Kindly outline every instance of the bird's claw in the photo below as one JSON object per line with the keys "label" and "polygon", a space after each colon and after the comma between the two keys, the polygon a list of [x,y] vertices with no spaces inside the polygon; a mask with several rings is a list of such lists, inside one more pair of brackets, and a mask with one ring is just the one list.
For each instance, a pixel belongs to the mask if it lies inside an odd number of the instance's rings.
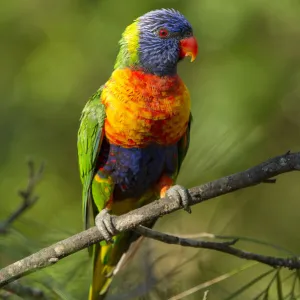
{"label": "bird's claw", "polygon": [[177,199],[182,205],[185,211],[186,211],[189,213],[191,213],[191,209],[189,205],[190,203],[190,195],[187,189],[180,185],[175,185],[171,187],[166,191],[166,196],[170,198]]}
{"label": "bird's claw", "polygon": [[114,224],[112,215],[110,215],[109,210],[105,208],[106,209],[101,210],[99,214],[97,215],[95,219],[95,223],[98,229],[102,234],[106,242],[113,243],[113,237],[116,233],[116,229]]}

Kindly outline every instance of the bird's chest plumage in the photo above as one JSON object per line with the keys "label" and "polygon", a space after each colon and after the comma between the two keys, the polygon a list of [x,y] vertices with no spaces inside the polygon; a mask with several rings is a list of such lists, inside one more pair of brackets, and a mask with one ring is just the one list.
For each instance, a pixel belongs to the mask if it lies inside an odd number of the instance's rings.
{"label": "bird's chest plumage", "polygon": [[169,76],[161,77],[127,69],[114,70],[111,78],[104,86],[101,97],[101,101],[105,106],[106,118],[104,126],[104,138],[101,148],[98,164],[98,176],[103,177],[110,177],[114,183],[114,201],[132,197],[137,198],[153,188],[162,175],[176,175],[178,160],[178,142],[186,132],[190,114],[190,98],[186,87],[178,76]]}
{"label": "bird's chest plumage", "polygon": [[126,198],[134,197],[137,198],[141,196],[150,188],[154,187],[162,174],[170,175],[171,176],[176,172],[178,159],[177,146],[176,144],[167,146],[152,144],[144,148],[126,148],[117,145],[111,144],[106,139],[103,141],[98,163],[98,175],[102,177],[110,177],[113,181],[115,185],[114,196],[114,201],[122,200]]}
{"label": "bird's chest plumage", "polygon": [[186,87],[178,75],[161,77],[154,75],[128,69],[114,70],[111,78],[105,85],[102,92],[101,101],[105,104],[106,118],[104,127],[106,138],[113,144],[122,146],[126,148],[137,147],[144,147],[154,143],[162,145],[170,145],[174,144],[185,134],[188,123],[190,114],[190,97]]}

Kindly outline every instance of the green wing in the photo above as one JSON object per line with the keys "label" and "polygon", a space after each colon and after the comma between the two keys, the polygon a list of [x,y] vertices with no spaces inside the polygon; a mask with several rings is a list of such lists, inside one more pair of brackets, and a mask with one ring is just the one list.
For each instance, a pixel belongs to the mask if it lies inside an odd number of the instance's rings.
{"label": "green wing", "polygon": [[185,134],[178,143],[178,164],[177,175],[178,175],[182,164],[184,159],[185,158],[189,148],[190,140],[190,132],[192,120],[192,116],[190,113],[190,117],[187,129]]}
{"label": "green wing", "polygon": [[83,219],[85,228],[89,227],[90,212],[93,211],[93,207],[91,191],[91,186],[95,171],[97,159],[101,146],[103,135],[103,131],[105,116],[105,106],[101,103],[100,98],[103,87],[100,88],[88,101],[83,110],[80,122],[80,127],[79,127],[77,144],[80,174],[83,187]]}

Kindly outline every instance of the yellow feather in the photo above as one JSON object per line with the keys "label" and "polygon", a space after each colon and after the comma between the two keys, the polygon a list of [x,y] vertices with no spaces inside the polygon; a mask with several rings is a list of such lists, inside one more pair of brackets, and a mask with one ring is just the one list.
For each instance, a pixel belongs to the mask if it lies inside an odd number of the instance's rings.
{"label": "yellow feather", "polygon": [[166,145],[176,143],[183,136],[186,131],[190,115],[190,98],[188,90],[182,81],[178,76],[170,76],[160,77],[153,75],[127,69],[119,69],[114,71],[109,81],[106,83],[101,96],[102,101],[106,107],[106,112],[105,133],[110,142],[127,147],[137,146],[143,147],[152,142]]}
{"label": "yellow feather", "polygon": [[136,21],[126,28],[123,34],[124,39],[127,44],[127,48],[130,56],[131,58],[132,63],[136,61],[137,61],[138,57],[138,52],[137,54],[139,40],[138,33],[138,29]]}

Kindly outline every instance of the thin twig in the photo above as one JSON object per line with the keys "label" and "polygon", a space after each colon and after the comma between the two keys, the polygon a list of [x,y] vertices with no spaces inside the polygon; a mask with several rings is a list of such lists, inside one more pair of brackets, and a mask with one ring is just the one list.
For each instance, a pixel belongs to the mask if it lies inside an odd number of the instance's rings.
{"label": "thin twig", "polygon": [[34,190],[36,186],[40,180],[43,174],[44,170],[44,164],[42,163],[37,171],[35,171],[34,161],[29,160],[28,163],[29,172],[28,179],[27,187],[23,190],[20,190],[18,193],[22,200],[22,202],[18,208],[4,221],[0,223],[0,234],[2,234],[7,233],[7,232],[9,228],[15,220],[21,216],[21,215],[35,204],[38,199],[38,196],[34,195]]}
{"label": "thin twig", "polygon": [[207,288],[217,283],[225,280],[228,278],[230,278],[235,275],[240,273],[240,272],[248,269],[252,267],[256,264],[258,264],[252,262],[231,271],[227,273],[207,281],[178,294],[169,298],[168,300],[178,300],[182,299],[199,291],[205,288]]}
{"label": "thin twig", "polygon": [[[233,240],[237,239],[240,243],[241,241],[245,242],[248,242],[253,243],[258,245],[262,245],[282,252],[288,255],[293,256],[297,256],[296,254],[289,250],[284,248],[284,247],[274,244],[261,240],[253,238],[242,236],[219,235],[211,233],[203,232],[202,232],[198,234],[187,234],[181,235],[183,234],[177,234],[175,235],[181,238],[194,239],[206,238],[210,239],[229,240]],[[166,234],[170,234],[172,233],[168,233]]]}
{"label": "thin twig", "polygon": [[[236,291],[227,297],[226,296],[226,300],[238,299],[236,297],[238,296],[251,287],[266,277],[272,273],[273,273],[277,271],[275,269],[271,269],[267,271],[266,272],[261,274],[253,279],[252,280],[241,287]],[[256,300],[258,300],[257,297]]]}
{"label": "thin twig", "polygon": [[295,298],[295,289],[297,281],[297,274],[298,273],[294,274],[294,277],[292,285],[290,294],[289,294],[291,299]]}
{"label": "thin twig", "polygon": [[260,299],[263,295],[265,300],[266,298],[267,300],[269,292],[272,285],[276,279],[277,277],[277,273],[281,270],[277,270],[274,275],[271,279],[266,288],[257,295],[254,300],[257,300]]}
{"label": "thin twig", "polygon": [[10,283],[3,288],[6,291],[10,293],[18,296],[22,298],[23,299],[37,299],[44,300],[48,299],[45,295],[43,291],[39,289],[30,287],[29,286],[25,286],[21,284],[17,281]]}
{"label": "thin twig", "polygon": [[142,235],[155,240],[165,243],[178,245],[186,247],[200,248],[209,249],[225,253],[230,254],[237,257],[248,260],[253,260],[274,267],[286,267],[292,269],[296,266],[296,268],[300,268],[300,260],[296,257],[291,257],[287,258],[267,256],[249,252],[233,247],[238,241],[238,239],[233,240],[226,242],[218,242],[204,241],[184,238],[159,232],[143,226],[139,226],[134,230]]}
{"label": "thin twig", "polygon": [[[268,179],[283,173],[300,170],[300,153],[288,153],[278,156],[242,172],[227,176],[199,186],[189,189],[190,199],[190,205],[194,205],[213,198],[241,189],[259,184]],[[95,226],[89,229],[41,250],[1,270],[0,271],[0,287],[21,277],[27,274],[56,263],[63,258],[83,249],[95,243],[100,242],[104,238],[102,234]],[[114,223],[117,231],[120,232],[133,229],[139,225],[144,224],[155,219],[183,208],[181,203],[178,199],[166,198],[162,198],[140,208],[123,215],[113,218]],[[300,261],[296,259],[281,259],[279,262],[276,258],[273,264],[287,267],[291,269],[300,268]],[[235,255],[240,250],[236,249],[232,251],[227,252]],[[271,263],[271,256],[268,263]],[[258,261],[260,257],[256,257]]]}

